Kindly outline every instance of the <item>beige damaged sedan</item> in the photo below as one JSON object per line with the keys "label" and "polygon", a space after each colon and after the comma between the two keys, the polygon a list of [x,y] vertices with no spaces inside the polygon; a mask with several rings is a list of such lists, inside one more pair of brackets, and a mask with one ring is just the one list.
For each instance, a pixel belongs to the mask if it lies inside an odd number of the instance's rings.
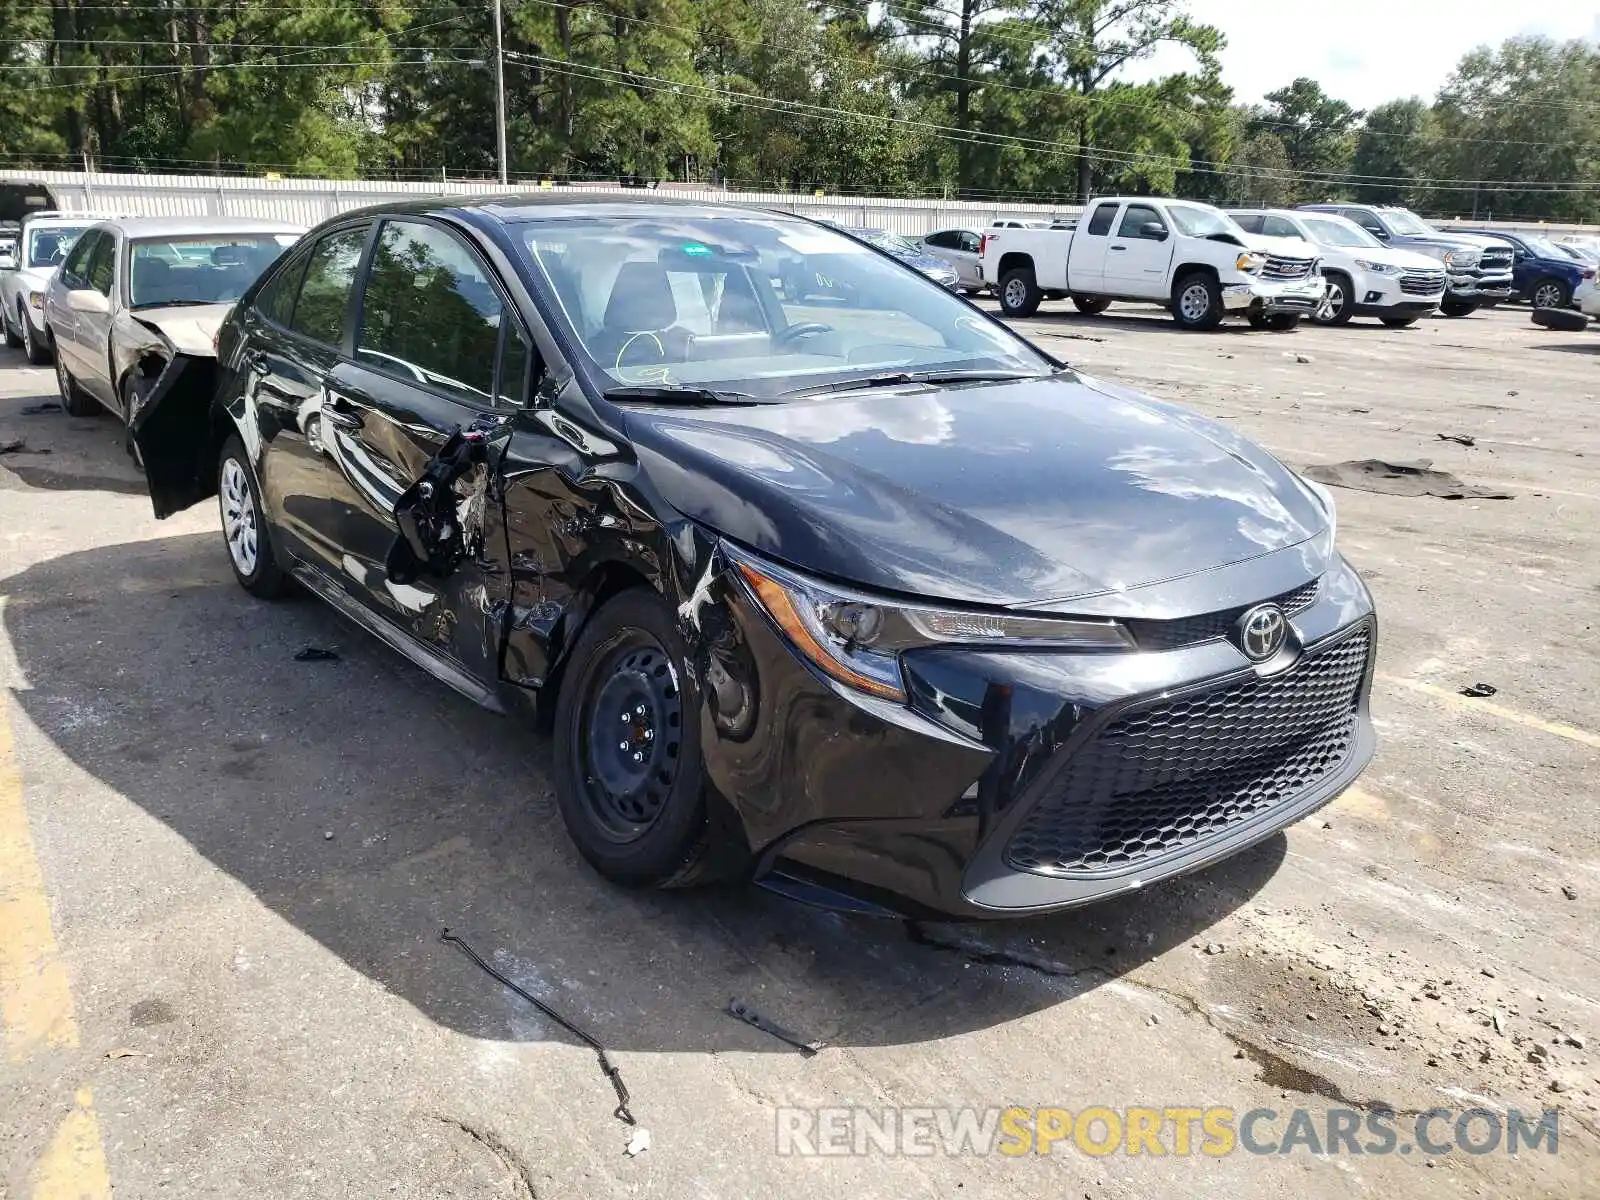
{"label": "beige damaged sedan", "polygon": [[209,399],[215,366],[214,336],[235,300],[302,234],[303,228],[267,219],[203,217],[123,218],[99,222],[82,233],[49,284],[42,302],[46,337],[52,350],[62,402],[71,415],[91,415],[103,407],[120,416],[129,428],[129,450],[137,456],[132,436],[141,412],[152,398],[171,389],[180,377]]}

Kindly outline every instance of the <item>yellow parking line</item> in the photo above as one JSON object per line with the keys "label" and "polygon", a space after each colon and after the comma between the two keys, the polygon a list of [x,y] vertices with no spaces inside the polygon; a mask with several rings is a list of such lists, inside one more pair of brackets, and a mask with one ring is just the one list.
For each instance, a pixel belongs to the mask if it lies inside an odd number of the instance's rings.
{"label": "yellow parking line", "polygon": [[49,904],[29,829],[20,775],[11,752],[11,734],[6,694],[0,690],[0,1032],[10,1062],[23,1062],[41,1048],[75,1048],[78,1035],[65,967],[58,956],[51,925]]}
{"label": "yellow parking line", "polygon": [[30,1200],[104,1200],[112,1194],[91,1088],[85,1086],[78,1090],[73,1108],[61,1123],[33,1172]]}
{"label": "yellow parking line", "polygon": [[1600,734],[1543,718],[1479,698],[1463,696],[1452,690],[1421,681],[1381,674],[1377,678],[1382,682],[1430,696],[1452,707],[1468,711],[1476,711],[1573,741],[1591,748],[1600,749]]}
{"label": "yellow parking line", "polygon": [[[13,756],[7,694],[0,688],[0,1039],[11,1062],[20,1063],[42,1052],[76,1048],[78,1034],[65,967],[57,954],[48,901],[27,820],[20,774]],[[112,1193],[91,1087],[78,1089],[72,1109],[65,1116],[33,1170],[29,1200],[106,1200]]]}

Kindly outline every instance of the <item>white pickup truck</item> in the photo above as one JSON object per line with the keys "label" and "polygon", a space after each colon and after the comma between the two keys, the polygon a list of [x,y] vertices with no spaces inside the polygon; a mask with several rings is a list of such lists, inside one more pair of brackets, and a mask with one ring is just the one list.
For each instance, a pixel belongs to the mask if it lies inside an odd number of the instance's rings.
{"label": "white pickup truck", "polygon": [[979,251],[983,278],[994,285],[1005,315],[1023,317],[1034,314],[1042,299],[1070,296],[1080,312],[1097,315],[1114,300],[1153,302],[1168,306],[1180,327],[1212,329],[1230,312],[1243,312],[1256,327],[1287,330],[1322,306],[1326,291],[1317,248],[1302,240],[1248,234],[1219,209],[1196,202],[1144,197],[1092,199],[1076,229],[989,229]]}

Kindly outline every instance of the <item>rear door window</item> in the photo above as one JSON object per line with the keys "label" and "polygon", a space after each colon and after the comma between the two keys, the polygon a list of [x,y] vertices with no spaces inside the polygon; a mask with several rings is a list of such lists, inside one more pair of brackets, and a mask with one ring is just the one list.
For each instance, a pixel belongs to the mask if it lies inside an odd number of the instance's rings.
{"label": "rear door window", "polygon": [[307,255],[299,253],[289,260],[265,283],[255,299],[255,309],[268,319],[281,326],[289,327],[296,299],[306,267]]}
{"label": "rear door window", "polygon": [[1088,225],[1087,233],[1094,236],[1104,236],[1109,233],[1119,207],[1118,203],[1113,202],[1099,205],[1096,209]]}
{"label": "rear door window", "polygon": [[290,329],[318,342],[334,346],[342,344],[355,277],[368,232],[366,227],[333,232],[323,238],[312,248],[290,322]]}
{"label": "rear door window", "polygon": [[1267,216],[1262,224],[1261,231],[1264,235],[1277,237],[1296,238],[1300,236],[1298,230],[1286,219],[1276,216]]}
{"label": "rear door window", "polygon": [[1230,213],[1234,220],[1241,228],[1250,233],[1261,233],[1264,219],[1261,214],[1250,214]]}

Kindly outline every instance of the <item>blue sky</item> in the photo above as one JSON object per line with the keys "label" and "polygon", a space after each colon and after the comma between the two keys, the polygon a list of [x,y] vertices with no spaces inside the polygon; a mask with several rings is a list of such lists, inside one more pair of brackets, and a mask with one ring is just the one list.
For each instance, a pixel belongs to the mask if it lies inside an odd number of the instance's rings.
{"label": "blue sky", "polygon": [[[1329,93],[1363,110],[1401,96],[1418,95],[1431,100],[1461,57],[1478,45],[1495,44],[1518,34],[1537,33],[1562,39],[1600,36],[1600,1],[1586,0],[1327,0],[1187,0],[1190,16],[1221,28],[1230,43],[1223,56],[1223,75],[1241,102],[1253,102],[1302,74],[1318,80]],[[1128,78],[1185,69],[1188,55],[1164,51]]]}

